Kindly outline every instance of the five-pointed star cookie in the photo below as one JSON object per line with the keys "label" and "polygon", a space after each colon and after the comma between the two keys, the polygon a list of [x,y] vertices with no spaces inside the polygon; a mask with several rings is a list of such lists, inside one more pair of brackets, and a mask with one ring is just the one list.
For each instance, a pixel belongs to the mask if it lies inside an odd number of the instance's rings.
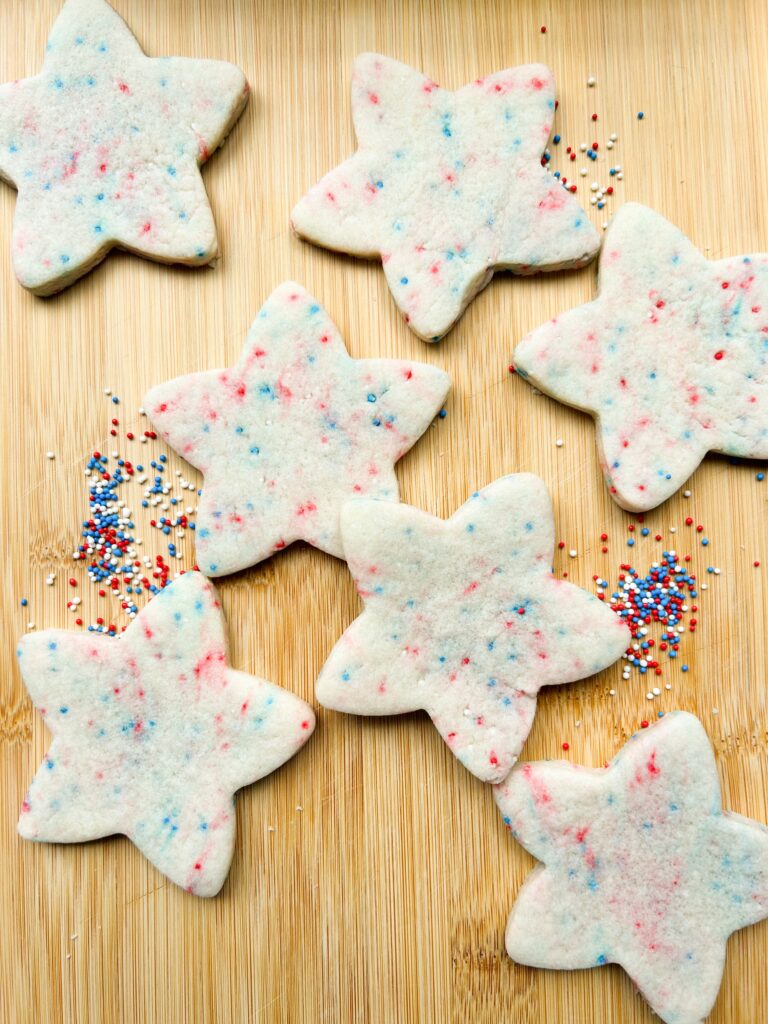
{"label": "five-pointed star cookie", "polygon": [[522,274],[578,266],[592,259],[600,245],[597,233],[572,196],[540,165],[555,110],[553,75],[542,65],[519,66],[483,77],[455,92],[446,91],[410,67],[378,54],[362,54],[355,62],[352,87],[352,108],[359,148],[355,155],[325,176],[296,206],[292,214],[293,229],[312,242],[361,257],[381,258],[390,289],[411,328],[424,340],[437,340],[450,329],[472,298],[489,282],[496,268]]}
{"label": "five-pointed star cookie", "polygon": [[23,636],[18,650],[20,669],[31,696],[54,738],[24,802],[18,828],[24,838],[54,842],[83,842],[121,832],[130,838],[153,864],[175,883],[200,896],[211,896],[220,890],[230,867],[235,834],[234,792],[273,771],[297,752],[314,729],[314,714],[302,700],[272,684],[228,667],[223,619],[214,588],[199,572],[181,575],[146,606],[118,639],[53,630]]}
{"label": "five-pointed star cookie", "polygon": [[496,800],[514,837],[544,864],[531,874],[520,892],[507,925],[506,947],[513,960],[533,966],[560,969],[578,969],[613,962],[625,968],[665,1024],[698,1024],[708,1015],[718,994],[729,934],[768,916],[768,829],[759,823],[722,810],[719,781],[713,753],[703,727],[693,715],[673,712],[649,729],[633,737],[607,768],[592,770],[561,761],[518,765],[496,792]]}
{"label": "five-pointed star cookie", "polygon": [[116,245],[156,260],[197,265],[211,263],[218,251],[215,228],[199,167],[226,137],[245,104],[249,89],[241,70],[226,62],[180,58],[147,59],[127,26],[105,0],[67,0],[50,34],[42,71],[37,76],[0,86],[0,175],[18,189],[12,246],[14,268],[21,284],[42,296],[61,290],[91,269]]}
{"label": "five-pointed star cookie", "polygon": [[153,388],[143,402],[158,431],[181,455],[206,475],[197,519],[196,549],[199,566],[206,575],[219,576],[251,566],[298,539],[337,556],[343,557],[339,526],[340,507],[348,498],[369,496],[398,501],[398,487],[393,465],[425,431],[445,400],[451,380],[442,370],[416,362],[382,359],[352,360],[333,322],[315,299],[296,283],[285,282],[272,293],[253,323],[239,361],[232,369],[191,374]]}
{"label": "five-pointed star cookie", "polygon": [[768,255],[753,255],[708,261],[677,228],[646,207],[629,203],[618,211],[607,231],[600,259],[600,287],[597,299],[567,312],[529,334],[514,351],[516,370],[557,399],[593,414],[596,420],[600,458],[607,483],[616,502],[630,511],[647,511],[664,501],[683,484],[709,450],[745,458],[768,458]]}
{"label": "five-pointed star cookie", "polygon": [[355,714],[386,715],[426,709],[451,750],[470,771],[483,781],[498,782],[509,773],[531,728],[539,689],[545,685],[576,681],[599,671],[619,658],[630,642],[629,632],[620,619],[593,596],[553,576],[554,525],[550,499],[542,481],[531,474],[503,477],[474,495],[447,522],[412,507],[368,500],[348,502],[341,515],[345,555],[366,608],[336,644],[317,682],[317,697],[323,706]]}

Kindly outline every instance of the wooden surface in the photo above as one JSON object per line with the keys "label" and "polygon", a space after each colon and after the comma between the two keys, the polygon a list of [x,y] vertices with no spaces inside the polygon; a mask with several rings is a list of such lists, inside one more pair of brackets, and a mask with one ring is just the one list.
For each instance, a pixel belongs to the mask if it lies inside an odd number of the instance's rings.
{"label": "wooden surface", "polygon": [[[232,363],[262,299],[283,279],[295,278],[320,298],[341,329],[352,354],[418,358],[447,368],[455,382],[447,413],[400,464],[403,499],[444,517],[499,474],[526,469],[540,474],[551,489],[564,550],[556,555],[556,571],[589,588],[593,572],[615,580],[630,519],[609,500],[597,466],[592,421],[541,396],[506,371],[515,341],[546,318],[593,295],[595,269],[523,280],[500,274],[440,346],[428,347],[409,333],[391,301],[380,267],[304,245],[289,232],[289,210],[305,189],[354,149],[348,86],[354,55],[369,48],[412,63],[449,88],[512,64],[543,59],[556,73],[560,103],[555,129],[571,144],[620,134],[614,156],[626,173],[615,198],[645,201],[679,224],[712,258],[768,249],[768,197],[764,184],[764,127],[768,120],[768,22],[762,0],[463,2],[115,0],[147,52],[229,59],[243,68],[254,88],[251,102],[229,141],[204,171],[224,254],[217,269],[185,272],[118,254],[57,299],[37,300],[14,283],[8,249],[16,193],[0,186],[0,330],[3,358],[0,434],[0,528],[3,605],[0,698],[0,1020],[14,1024],[63,1021],[412,1022],[649,1022],[653,1016],[620,968],[555,974],[516,966],[505,956],[502,931],[516,892],[534,862],[507,836],[488,790],[458,765],[423,714],[371,721],[320,711],[317,732],[300,756],[238,797],[238,836],[231,874],[220,897],[204,902],[173,887],[122,837],[73,847],[26,844],[15,833],[18,809],[48,738],[20,683],[12,652],[29,619],[41,627],[73,625],[65,608],[71,553],[88,502],[82,466],[90,448],[110,451],[108,385],[120,395],[123,426],[141,424],[136,411],[146,388],[175,374]],[[672,689],[651,706],[639,676],[624,684],[619,665],[588,681],[544,692],[525,757],[567,757],[592,765],[611,757],[644,717],[675,706],[697,712],[715,743],[727,807],[768,822],[765,613],[765,567],[767,483],[755,483],[755,466],[710,456],[694,476],[688,501],[679,494],[646,520],[666,541],[637,540],[632,562],[646,567],[664,545],[694,551],[694,565],[723,569],[700,601],[698,633],[683,642],[689,673],[664,668]],[[343,563],[299,545],[256,569],[221,582],[234,666],[275,680],[314,704],[313,682],[332,645],[360,607]],[[768,922],[733,937],[713,1022],[748,1024],[766,1020]],[[59,0],[0,0],[0,82],[37,73]],[[706,525],[711,547],[704,553],[682,521],[687,513]],[[103,609],[91,586],[80,584],[86,622]],[[607,183],[605,152],[579,187],[585,205],[594,167]],[[158,535],[143,525],[144,551],[166,553]],[[600,553],[600,531],[610,533],[610,552]],[[138,461],[139,445],[124,444],[126,456]]]}

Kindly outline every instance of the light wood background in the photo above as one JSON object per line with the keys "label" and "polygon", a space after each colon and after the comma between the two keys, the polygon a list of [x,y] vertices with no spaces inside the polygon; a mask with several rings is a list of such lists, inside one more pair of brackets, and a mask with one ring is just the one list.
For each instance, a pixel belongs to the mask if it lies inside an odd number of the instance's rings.
{"label": "light wood background", "polygon": [[[3,602],[0,696],[0,1020],[4,1022],[498,1022],[650,1022],[653,1016],[620,968],[555,974],[516,966],[505,956],[502,931],[515,894],[533,862],[505,833],[489,790],[460,767],[423,714],[371,721],[320,711],[317,733],[299,757],[238,797],[238,837],[232,871],[220,897],[204,902],[172,886],[122,837],[69,848],[25,843],[15,833],[18,809],[48,738],[22,687],[12,653],[29,619],[40,628],[74,624],[65,609],[73,546],[88,504],[82,467],[89,449],[112,451],[106,385],[120,394],[121,429],[141,426],[136,412],[146,387],[177,374],[234,361],[251,319],[276,283],[294,277],[326,304],[354,354],[418,358],[447,368],[455,381],[446,419],[435,424],[399,467],[403,499],[444,517],[503,472],[534,470],[550,486],[565,550],[556,555],[556,570],[589,588],[593,572],[615,580],[630,519],[608,497],[597,466],[591,420],[536,394],[506,370],[516,340],[547,317],[593,296],[595,269],[524,280],[499,275],[440,346],[430,348],[411,335],[397,313],[379,266],[332,254],[292,238],[288,212],[305,189],[355,148],[348,88],[354,56],[370,48],[414,64],[449,88],[515,63],[543,60],[555,70],[561,104],[555,127],[564,137],[556,164],[565,168],[563,146],[620,134],[613,157],[626,171],[612,208],[626,198],[647,202],[680,225],[712,258],[768,249],[768,192],[765,187],[764,131],[768,118],[768,21],[762,0],[656,0],[503,2],[359,0],[114,0],[148,53],[225,58],[243,67],[254,89],[251,102],[227,144],[204,171],[224,254],[217,269],[187,272],[117,254],[58,299],[36,300],[13,280],[9,247],[15,193],[0,186],[0,342],[2,349],[0,445],[0,568]],[[659,707],[691,709],[701,717],[716,747],[727,807],[768,822],[768,739],[766,713],[766,483],[755,482],[756,467],[711,456],[694,476],[688,501],[679,494],[646,519],[665,544],[638,539],[632,562],[646,567],[664,545],[694,552],[696,570],[723,569],[700,600],[699,629],[665,677],[674,687],[651,706],[639,676],[624,684],[619,665],[588,681],[544,692],[525,756],[563,757],[598,765]],[[314,704],[313,682],[333,643],[360,608],[343,563],[299,545],[254,570],[221,583],[234,666],[275,680]],[[734,936],[713,1022],[755,1024],[766,1019],[768,923]],[[59,0],[0,0],[0,82],[37,73]],[[688,512],[705,525],[711,544],[705,552],[682,522]],[[103,609],[92,587],[80,584],[86,622]],[[604,153],[579,188],[586,205],[593,176],[608,181]],[[144,551],[166,553],[158,535],[143,527]],[[155,449],[125,443],[120,449],[135,462]],[[600,553],[600,531],[610,533],[610,553]]]}

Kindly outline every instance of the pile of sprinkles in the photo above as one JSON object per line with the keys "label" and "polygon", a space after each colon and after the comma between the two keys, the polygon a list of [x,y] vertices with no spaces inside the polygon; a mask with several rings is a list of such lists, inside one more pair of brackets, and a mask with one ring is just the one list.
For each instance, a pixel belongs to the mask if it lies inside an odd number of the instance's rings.
{"label": "pile of sprinkles", "polygon": [[[134,429],[125,431],[125,442],[152,446],[147,464],[129,459],[115,449],[109,455],[97,449],[89,455],[84,471],[88,486],[88,517],[84,520],[72,557],[78,567],[84,567],[89,581],[97,588],[98,598],[117,603],[117,609],[106,609],[87,625],[87,630],[114,636],[125,630],[128,622],[118,625],[120,619],[133,620],[143,605],[188,568],[198,569],[186,556],[184,541],[195,528],[196,500],[201,493],[196,484],[186,480],[181,469],[170,472],[169,455],[165,452],[153,453],[158,447],[156,432]],[[147,526],[164,537],[165,552],[139,553],[143,541],[137,534],[137,519],[127,498],[136,498]],[[76,625],[84,627],[80,595],[67,599],[67,609],[74,614]],[[119,436],[120,420],[112,414],[109,434],[113,439]],[[121,400],[108,388],[103,390],[113,405],[119,405]],[[69,587],[76,590],[82,580],[72,575],[68,580]],[[51,571],[44,582],[51,587],[56,583],[56,573]],[[22,606],[27,607],[28,599],[22,598]]]}
{"label": "pile of sprinkles", "polygon": [[[626,561],[620,563],[617,582],[609,598],[610,607],[627,625],[632,635],[632,643],[625,653],[622,679],[629,680],[634,669],[641,677],[650,673],[657,677],[663,674],[663,661],[676,661],[681,655],[681,641],[686,633],[695,634],[701,592],[708,589],[708,583],[699,581],[691,565],[693,556],[689,553],[682,555],[675,549],[664,549],[645,572]],[[641,537],[646,538],[652,534],[641,515],[627,526],[626,544],[630,549],[635,546],[638,529]],[[693,517],[687,516],[684,523],[693,533],[699,546],[706,549],[710,544],[702,523],[694,525]],[[593,580],[598,588],[598,599],[606,600],[610,583],[594,574]],[[646,699],[653,700],[662,694],[658,684],[647,691]],[[721,569],[708,565],[706,575],[720,576]],[[601,533],[602,553],[607,551],[608,533]],[[653,538],[656,543],[663,542],[663,536],[657,532]],[[689,672],[689,665],[682,662],[681,672]],[[677,534],[677,527],[669,527],[669,533]],[[664,689],[671,690],[673,686],[667,681]]]}
{"label": "pile of sprinkles", "polygon": [[[619,139],[618,132],[611,132],[602,143],[594,137],[596,124],[600,119],[598,113],[594,112],[590,116],[591,123],[590,134],[594,140],[590,143],[585,140],[576,145],[565,145],[565,155],[568,163],[574,163],[580,158],[596,165],[602,154],[601,145],[608,153],[617,146]],[[611,164],[603,172],[603,182],[594,177],[589,186],[590,193],[589,198],[590,205],[601,211],[606,207],[615,193],[615,183],[623,181],[624,175],[621,163]],[[563,170],[549,168],[554,153],[548,147],[542,156],[541,165],[551,170],[553,175],[568,192],[577,193],[577,183],[569,178]],[[586,164],[578,168],[578,176],[583,179],[589,175],[590,169]],[[563,138],[558,132],[552,136],[552,147],[559,147]],[[591,74],[586,80],[587,87],[591,89],[597,85],[597,79]],[[636,116],[639,121],[644,120],[645,114],[641,110]],[[605,221],[601,225],[604,231],[607,227],[609,222]],[[560,106],[556,102],[556,110]]]}
{"label": "pile of sprinkles", "polygon": [[[693,554],[663,548],[645,571],[624,560],[619,564],[615,584],[595,573],[592,577],[600,601],[608,601],[610,608],[628,625],[632,640],[623,657],[622,680],[629,681],[634,673],[641,678],[648,675],[659,677],[672,668],[688,674],[690,667],[684,659],[683,643],[685,635],[697,632],[700,595],[709,589],[708,578],[721,576],[721,569],[709,563],[703,571],[698,571]],[[640,537],[661,546],[664,536],[645,525],[642,513],[627,525],[626,547],[632,550]],[[683,521],[690,532],[691,550],[695,552],[697,547],[708,553],[710,540],[703,525],[687,515]],[[662,696],[661,679],[655,679],[658,684],[648,689],[643,696],[650,702]],[[599,536],[598,550],[604,555],[609,552],[609,534],[604,531]],[[580,556],[576,548],[566,550],[570,559]],[[558,550],[565,553],[567,546],[564,539],[557,543]],[[668,526],[668,534],[678,534],[677,526]],[[664,682],[664,691],[672,690],[672,682]],[[684,490],[683,497],[690,498],[691,490]],[[562,578],[568,578],[568,570],[560,571]],[[617,691],[611,687],[608,695],[615,696]]]}

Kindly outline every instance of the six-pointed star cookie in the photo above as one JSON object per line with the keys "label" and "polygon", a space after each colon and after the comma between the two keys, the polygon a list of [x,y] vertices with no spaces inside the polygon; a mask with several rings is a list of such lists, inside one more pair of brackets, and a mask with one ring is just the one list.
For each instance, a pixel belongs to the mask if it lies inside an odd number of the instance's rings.
{"label": "six-pointed star cookie", "polygon": [[119,639],[54,630],[23,636],[18,651],[23,680],[54,738],[24,802],[18,828],[24,838],[54,842],[80,842],[123,832],[173,882],[200,896],[212,896],[221,888],[230,866],[235,833],[234,792],[280,767],[302,746],[314,728],[314,714],[303,701],[272,684],[228,667],[223,620],[213,586],[198,572],[183,574],[141,611]]}
{"label": "six-pointed star cookie", "polygon": [[543,863],[525,882],[507,924],[506,947],[513,960],[533,966],[560,969],[585,968],[610,962],[620,964],[635,981],[657,1014],[668,1024],[697,1024],[709,1014],[720,987],[728,935],[768,916],[768,829],[758,823],[722,810],[718,775],[711,747],[700,721],[686,713],[673,713],[630,740],[608,768],[592,770],[561,761],[518,765],[494,794],[507,824],[518,841]]}
{"label": "six-pointed star cookie", "polygon": [[552,576],[554,529],[551,503],[543,482],[531,474],[503,477],[476,494],[446,522],[410,506],[373,501],[348,502],[341,515],[345,554],[366,608],[337,642],[317,682],[317,697],[325,707],[356,714],[385,715],[426,709],[451,750],[468,769],[483,781],[498,782],[511,770],[531,727],[539,688],[545,685],[574,681],[593,674],[618,659],[631,640],[626,626],[593,596]]}
{"label": "six-pointed star cookie", "polygon": [[708,261],[677,228],[646,207],[629,203],[618,211],[607,231],[600,259],[600,287],[597,299],[569,311],[529,334],[514,351],[516,369],[551,396],[594,415],[601,461],[609,488],[617,503],[631,511],[649,510],[664,501],[683,484],[709,450],[745,458],[768,458],[768,255],[755,255]]}
{"label": "six-pointed star cookie", "polygon": [[219,576],[251,566],[298,539],[343,558],[339,526],[340,507],[349,498],[363,495],[398,501],[394,463],[417,441],[439,410],[451,385],[444,371],[416,362],[382,359],[352,360],[333,322],[315,299],[296,283],[286,282],[274,291],[254,321],[238,364],[228,370],[196,373],[156,387],[145,397],[145,408],[165,440],[206,476],[196,529],[197,560],[205,575]]}
{"label": "six-pointed star cookie", "polygon": [[315,243],[363,257],[382,259],[390,290],[413,331],[426,340],[437,340],[450,329],[472,298],[486,285],[497,267],[522,274],[582,265],[596,254],[600,241],[586,214],[567,191],[540,165],[555,109],[553,73],[543,65],[525,65],[497,72],[450,93],[414,69],[378,54],[361,54],[354,63],[352,107],[359,148],[356,154],[324,177],[293,209],[292,225],[299,234]]}
{"label": "six-pointed star cookie", "polygon": [[199,167],[226,137],[245,104],[249,89],[241,70],[226,62],[179,58],[147,59],[127,26],[105,0],[67,0],[50,34],[42,71],[37,76],[0,86],[0,175],[19,190],[11,245],[15,270],[20,283],[40,295],[50,295],[77,280],[117,246],[163,262],[206,264],[216,257],[218,249],[214,224]]}

